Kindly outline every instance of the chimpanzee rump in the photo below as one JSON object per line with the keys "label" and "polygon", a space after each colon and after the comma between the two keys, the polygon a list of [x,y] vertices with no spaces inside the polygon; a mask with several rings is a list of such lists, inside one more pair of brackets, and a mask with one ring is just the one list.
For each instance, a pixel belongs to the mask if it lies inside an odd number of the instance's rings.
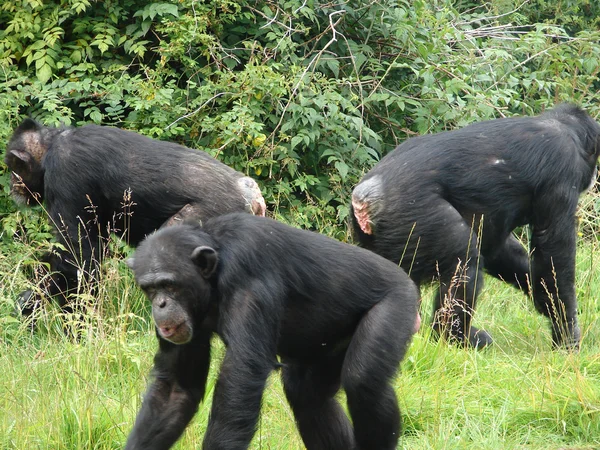
{"label": "chimpanzee rump", "polygon": [[[205,153],[172,143],[153,140],[135,133],[115,128],[92,125],[75,128],[56,128],[43,126],[28,118],[16,130],[8,145],[5,160],[11,172],[11,191],[17,203],[30,204],[43,201],[53,224],[58,228],[57,238],[68,250],[58,250],[45,256],[44,260],[50,263],[51,278],[46,288],[64,307],[67,294],[76,287],[78,269],[83,269],[84,273],[93,273],[99,258],[99,237],[126,230],[128,242],[133,246],[163,224],[192,216],[203,220],[222,214],[235,211],[247,211],[259,215],[265,215],[265,203],[256,182],[221,163]],[[21,295],[26,302],[31,293],[27,291]]]}
{"label": "chimpanzee rump", "polygon": [[[204,439],[203,449],[246,449],[257,427],[262,395],[268,375],[276,366],[281,366],[284,389],[295,416],[302,439],[309,450],[368,450],[395,449],[399,438],[400,416],[396,397],[390,382],[396,372],[419,320],[417,309],[418,294],[416,286],[396,265],[373,253],[312,232],[296,229],[269,219],[236,213],[206,221],[203,227],[186,224],[161,229],[143,241],[130,261],[136,280],[151,301],[159,347],[154,366],[154,380],[146,395],[126,448],[152,450],[170,448],[187,426],[204,395],[210,360],[210,335],[216,332],[227,347],[214,395],[209,424]],[[345,389],[353,426],[334,397],[340,386]]]}
{"label": "chimpanzee rump", "polygon": [[[477,296],[483,285],[482,269],[494,276],[524,290],[532,289],[536,309],[551,319],[553,344],[577,348],[580,340],[575,292],[576,210],[579,195],[595,181],[595,169],[600,150],[600,126],[584,111],[574,105],[564,104],[539,116],[492,120],[470,125],[462,129],[409,139],[381,160],[354,189],[352,199],[354,231],[361,245],[401,265],[418,285],[439,277],[440,288],[435,301],[434,328],[441,331],[443,322],[449,337],[480,348],[492,342],[486,331],[470,326]],[[531,258],[511,233],[515,228],[527,224],[531,226]]]}

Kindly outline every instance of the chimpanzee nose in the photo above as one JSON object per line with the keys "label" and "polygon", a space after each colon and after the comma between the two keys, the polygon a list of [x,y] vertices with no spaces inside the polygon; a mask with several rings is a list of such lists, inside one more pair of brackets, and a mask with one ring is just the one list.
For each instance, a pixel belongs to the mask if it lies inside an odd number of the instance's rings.
{"label": "chimpanzee nose", "polygon": [[162,299],[157,300],[157,305],[159,308],[163,308],[167,305],[167,301],[166,300],[161,298]]}

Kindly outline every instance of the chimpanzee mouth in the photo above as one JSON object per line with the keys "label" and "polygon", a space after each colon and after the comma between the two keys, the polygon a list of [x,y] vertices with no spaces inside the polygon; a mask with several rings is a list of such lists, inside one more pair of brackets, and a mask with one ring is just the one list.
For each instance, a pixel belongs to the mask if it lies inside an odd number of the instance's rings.
{"label": "chimpanzee mouth", "polygon": [[175,344],[184,344],[190,341],[192,337],[192,330],[190,326],[187,321],[183,321],[182,323],[165,326],[157,326],[160,336],[164,339]]}

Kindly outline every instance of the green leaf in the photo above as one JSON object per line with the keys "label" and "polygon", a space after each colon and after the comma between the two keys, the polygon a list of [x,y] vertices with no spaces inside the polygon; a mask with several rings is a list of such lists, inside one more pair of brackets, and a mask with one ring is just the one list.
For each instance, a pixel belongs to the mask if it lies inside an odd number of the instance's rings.
{"label": "green leaf", "polygon": [[43,64],[36,72],[37,77],[42,84],[44,84],[51,78],[52,74],[52,70],[49,64]]}
{"label": "green leaf", "polygon": [[349,169],[348,165],[345,162],[341,161],[337,161],[333,164],[338,171],[343,181],[346,179]]}
{"label": "green leaf", "polygon": [[74,63],[78,63],[82,60],[82,56],[81,51],[77,49],[72,52],[70,58]]}
{"label": "green leaf", "polygon": [[28,49],[30,51],[36,50],[39,50],[45,47],[46,47],[47,44],[42,40],[39,40],[30,45]]}
{"label": "green leaf", "polygon": [[174,16],[178,18],[179,14],[178,8],[176,4],[167,3],[163,3],[165,4],[162,4],[160,10],[163,14],[161,15],[170,14]]}
{"label": "green leaf", "polygon": [[297,135],[293,137],[291,141],[291,149],[292,149],[297,145],[303,141],[303,136]]}
{"label": "green leaf", "polygon": [[339,77],[339,61],[336,59],[327,59],[326,62],[327,66],[332,72],[336,78]]}
{"label": "green leaf", "polygon": [[95,123],[101,123],[103,117],[99,110],[96,108],[91,112],[90,117]]}

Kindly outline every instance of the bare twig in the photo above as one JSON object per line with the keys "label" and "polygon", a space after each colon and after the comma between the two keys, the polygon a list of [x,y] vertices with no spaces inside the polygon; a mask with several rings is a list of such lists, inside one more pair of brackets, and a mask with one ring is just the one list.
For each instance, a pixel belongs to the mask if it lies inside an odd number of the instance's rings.
{"label": "bare twig", "polygon": [[206,101],[200,106],[193,111],[180,117],[167,126],[165,129],[166,130],[168,129],[180,121],[196,114],[209,103],[215,99],[226,94],[234,94],[230,92],[222,92],[215,95]]}

